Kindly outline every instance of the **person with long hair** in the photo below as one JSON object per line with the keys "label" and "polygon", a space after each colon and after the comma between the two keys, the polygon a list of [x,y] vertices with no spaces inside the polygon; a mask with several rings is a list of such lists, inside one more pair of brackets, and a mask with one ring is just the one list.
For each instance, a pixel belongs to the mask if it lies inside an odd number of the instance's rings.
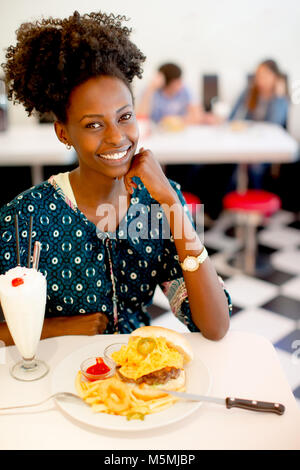
{"label": "person with long hair", "polygon": [[[274,123],[286,128],[287,124],[289,105],[287,82],[286,78],[275,61],[271,59],[267,59],[259,64],[252,79],[249,86],[243,91],[234,105],[229,116],[229,121],[240,120],[248,120]],[[264,184],[264,178],[270,166],[267,162],[260,164],[253,164],[249,166],[249,185],[256,189],[262,188]]]}
{"label": "person with long hair", "polygon": [[229,116],[229,120],[244,119],[249,120],[271,122],[286,127],[288,112],[288,104],[289,104],[286,80],[285,76],[280,70],[278,64],[271,58],[260,63],[256,70],[255,74],[246,90],[241,94],[234,106]]}
{"label": "person with long hair", "polygon": [[[156,287],[161,286],[168,298],[174,314],[192,331],[200,331],[210,339],[219,339],[224,336],[229,326],[230,298],[218,276],[193,226],[191,218],[178,184],[167,179],[151,150],[138,147],[139,131],[134,108],[134,101],[131,83],[135,77],[141,78],[145,57],[129,37],[132,30],[121,24],[127,18],[99,12],[81,15],[76,11],[69,18],[51,18],[22,24],[17,32],[17,44],[8,48],[4,68],[9,98],[24,105],[28,114],[51,112],[54,117],[54,130],[59,141],[69,149],[74,147],[80,164],[71,172],[57,174],[17,196],[0,210],[0,275],[17,265],[14,219],[17,213],[19,221],[20,265],[27,265],[30,216],[33,216],[32,240],[41,242],[39,270],[47,277],[47,295],[46,314],[42,337],[72,334],[129,333],[138,327],[151,323],[147,308],[151,304]],[[8,345],[12,341],[5,323],[0,323],[0,338]]]}

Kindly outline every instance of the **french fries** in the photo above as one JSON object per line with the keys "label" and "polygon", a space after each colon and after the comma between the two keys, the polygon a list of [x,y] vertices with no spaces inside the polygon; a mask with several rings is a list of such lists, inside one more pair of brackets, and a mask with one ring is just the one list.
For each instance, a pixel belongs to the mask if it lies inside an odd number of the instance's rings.
{"label": "french fries", "polygon": [[135,419],[129,417],[139,417],[136,419],[143,419],[144,415],[150,414],[161,411],[174,403],[177,399],[168,395],[163,396],[155,399],[146,401],[138,398],[134,390],[134,387],[129,384],[123,382],[115,376],[107,379],[90,382],[85,381],[80,371],[78,371],[75,381],[75,386],[78,394],[91,408],[94,413],[105,413],[123,416],[127,416],[128,419]]}

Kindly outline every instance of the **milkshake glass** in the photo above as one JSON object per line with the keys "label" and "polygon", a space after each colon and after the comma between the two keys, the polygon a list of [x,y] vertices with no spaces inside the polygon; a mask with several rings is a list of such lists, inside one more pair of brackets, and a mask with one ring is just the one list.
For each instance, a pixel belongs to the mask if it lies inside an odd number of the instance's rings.
{"label": "milkshake glass", "polygon": [[16,346],[22,356],[22,360],[13,366],[11,373],[13,377],[19,380],[28,381],[36,380],[44,376],[49,370],[47,365],[42,361],[35,358],[36,352],[40,338],[44,320],[47,291],[47,285],[46,280],[42,273],[33,268],[29,268],[18,266],[7,271],[4,275],[0,275],[0,299],[5,319],[10,332]]}

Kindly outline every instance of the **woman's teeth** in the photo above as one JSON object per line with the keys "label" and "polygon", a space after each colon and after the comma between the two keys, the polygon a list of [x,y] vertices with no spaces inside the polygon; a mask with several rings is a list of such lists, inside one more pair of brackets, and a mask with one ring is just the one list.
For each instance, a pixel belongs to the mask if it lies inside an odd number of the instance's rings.
{"label": "woman's teeth", "polygon": [[111,154],[100,154],[101,157],[105,159],[112,160],[117,160],[122,158],[126,155],[128,150],[125,150],[127,151]]}

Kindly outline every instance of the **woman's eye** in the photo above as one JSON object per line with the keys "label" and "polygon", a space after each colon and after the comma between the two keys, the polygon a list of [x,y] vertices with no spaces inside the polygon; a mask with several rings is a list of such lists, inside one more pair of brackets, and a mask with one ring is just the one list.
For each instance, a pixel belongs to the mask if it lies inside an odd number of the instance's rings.
{"label": "woman's eye", "polygon": [[132,117],[132,113],[127,113],[123,115],[122,115],[120,119],[122,120],[126,120],[125,121],[130,119]]}
{"label": "woman's eye", "polygon": [[86,125],[86,128],[97,129],[101,127],[101,124],[96,122],[92,122],[94,123],[90,123]]}

